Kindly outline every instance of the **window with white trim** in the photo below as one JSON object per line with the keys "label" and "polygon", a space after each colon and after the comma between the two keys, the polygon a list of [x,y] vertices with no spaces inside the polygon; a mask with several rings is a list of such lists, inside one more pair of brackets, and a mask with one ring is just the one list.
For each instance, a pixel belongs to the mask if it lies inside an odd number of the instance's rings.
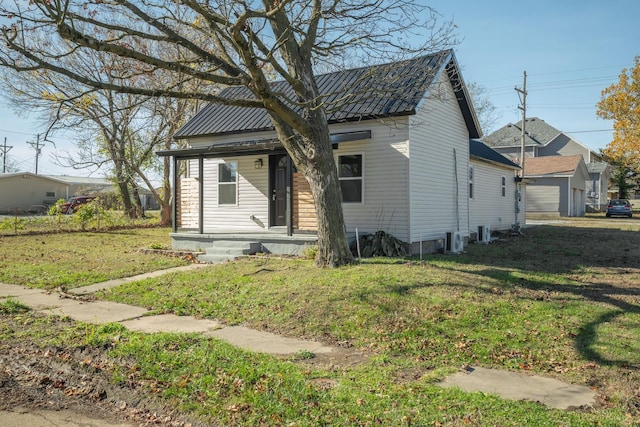
{"label": "window with white trim", "polygon": [[474,198],[474,169],[473,167],[469,167],[469,198],[472,199]]}
{"label": "window with white trim", "polygon": [[237,188],[238,172],[237,174],[238,165],[237,161],[229,161],[231,162],[220,163],[218,166],[218,205],[237,205]]}
{"label": "window with white trim", "polygon": [[506,197],[506,178],[507,177],[503,176],[501,178],[501,193],[502,197]]}
{"label": "window with white trim", "polygon": [[353,154],[351,155],[342,155],[338,156],[338,175],[340,183],[343,203],[363,203],[363,154]]}

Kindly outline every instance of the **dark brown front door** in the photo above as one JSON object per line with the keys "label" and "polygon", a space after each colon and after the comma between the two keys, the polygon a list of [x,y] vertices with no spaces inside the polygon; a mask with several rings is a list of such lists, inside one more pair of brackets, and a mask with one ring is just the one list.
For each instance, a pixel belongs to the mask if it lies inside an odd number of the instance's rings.
{"label": "dark brown front door", "polygon": [[269,157],[269,162],[271,181],[270,187],[271,193],[270,203],[271,209],[271,226],[283,226],[287,225],[287,200],[288,168],[288,157],[285,155],[273,155]]}

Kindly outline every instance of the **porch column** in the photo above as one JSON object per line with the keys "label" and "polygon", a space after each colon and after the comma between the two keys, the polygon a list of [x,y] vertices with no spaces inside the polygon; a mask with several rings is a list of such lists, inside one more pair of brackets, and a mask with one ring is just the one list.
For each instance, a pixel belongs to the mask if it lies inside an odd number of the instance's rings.
{"label": "porch column", "polygon": [[292,237],[293,233],[293,208],[292,185],[292,176],[293,170],[291,157],[287,154],[287,169],[286,173],[287,177],[286,194],[287,213],[286,220],[287,235]]}
{"label": "porch column", "polygon": [[177,195],[178,177],[178,160],[177,156],[172,156],[173,170],[173,175],[172,179],[173,183],[171,191],[172,205],[171,209],[172,217],[172,229],[173,233],[177,233],[177,223],[178,215],[177,217],[178,205]]}

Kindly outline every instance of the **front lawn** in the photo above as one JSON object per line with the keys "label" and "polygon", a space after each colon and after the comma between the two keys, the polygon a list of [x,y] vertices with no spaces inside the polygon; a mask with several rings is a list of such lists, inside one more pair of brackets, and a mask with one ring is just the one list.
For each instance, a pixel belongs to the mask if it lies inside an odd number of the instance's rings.
{"label": "front lawn", "polygon": [[[423,259],[372,259],[341,269],[317,269],[310,260],[256,257],[128,284],[97,295],[101,298],[143,306],[160,313],[192,315],[308,339],[319,340],[367,356],[358,365],[307,354],[286,358],[248,353],[214,339],[191,335],[132,333],[116,325],[98,326],[51,322],[10,307],[0,314],[7,321],[0,329],[0,344],[28,339],[44,347],[91,349],[109,355],[113,383],[124,388],[142,389],[182,412],[213,425],[270,425],[303,426],[329,425],[438,426],[606,426],[637,425],[640,413],[640,234],[635,223],[608,221],[597,218],[526,229],[525,236],[506,236],[490,245],[471,244],[463,255],[431,255]],[[565,411],[549,409],[535,402],[513,402],[480,393],[438,388],[436,381],[468,364],[539,374],[594,388],[599,396],[596,408]],[[106,253],[116,243],[103,242]]]}
{"label": "front lawn", "polygon": [[185,260],[159,255],[142,254],[139,249],[159,245],[163,247],[170,247],[169,228],[165,227],[148,228],[126,229],[107,232],[68,232],[0,237],[0,282],[46,289],[51,289],[61,286],[68,288],[83,286],[99,282],[187,264]]}
{"label": "front lawn", "polygon": [[[640,234],[630,226],[580,220],[569,225],[541,226],[525,230],[525,236],[504,238],[490,245],[470,245],[464,255],[432,255],[423,260],[363,260],[360,264],[339,269],[317,269],[308,261],[273,258],[249,258],[173,276],[169,283],[161,278],[129,284],[101,294],[102,298],[144,306],[157,312],[199,316],[298,337],[302,337],[365,350],[371,354],[368,364],[327,373],[306,373],[307,377],[326,375],[340,385],[329,392],[333,415],[348,413],[360,424],[367,425],[366,413],[384,425],[396,425],[405,417],[418,425],[535,425],[556,425],[631,424],[640,414],[640,304]],[[591,412],[561,412],[539,408],[533,413],[530,404],[507,402],[483,396],[441,390],[433,385],[435,380],[468,364],[536,373],[593,387],[600,393],[602,406]],[[282,421],[297,423],[316,412],[304,405],[305,397],[286,397],[305,410]],[[217,395],[207,398],[205,407],[225,406],[231,401],[246,402],[248,397],[221,397]],[[264,415],[262,405],[248,405],[245,412],[259,418]],[[193,361],[180,359],[174,365],[193,365]],[[187,393],[181,397],[186,403],[195,397]],[[128,354],[143,353],[134,347]],[[362,406],[349,404],[360,399]],[[200,344],[188,348],[198,351]]]}

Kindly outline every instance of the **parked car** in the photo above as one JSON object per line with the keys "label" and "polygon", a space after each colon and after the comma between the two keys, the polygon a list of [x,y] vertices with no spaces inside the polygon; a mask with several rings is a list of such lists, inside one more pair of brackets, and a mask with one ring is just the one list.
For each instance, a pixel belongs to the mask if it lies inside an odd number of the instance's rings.
{"label": "parked car", "polygon": [[632,210],[632,205],[629,200],[621,199],[613,199],[608,202],[606,213],[606,217],[617,216],[626,216],[632,218],[633,213]]}
{"label": "parked car", "polygon": [[86,204],[90,202],[97,197],[91,196],[74,196],[69,198],[66,202],[60,205],[60,212],[64,214],[71,214],[78,210],[79,206]]}

